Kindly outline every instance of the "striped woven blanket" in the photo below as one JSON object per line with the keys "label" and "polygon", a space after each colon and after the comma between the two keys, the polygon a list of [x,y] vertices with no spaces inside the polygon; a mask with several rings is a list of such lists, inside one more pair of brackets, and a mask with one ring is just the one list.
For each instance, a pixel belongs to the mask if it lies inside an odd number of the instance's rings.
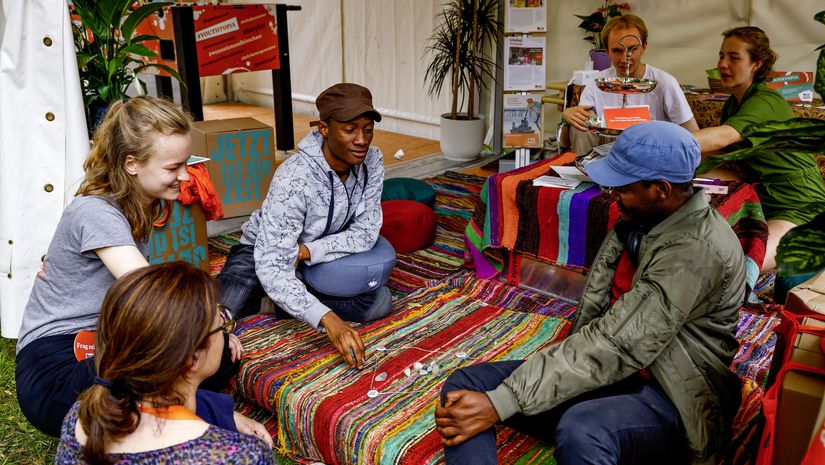
{"label": "striped woven blanket", "polygon": [[[552,315],[570,316],[571,307],[497,283],[465,277],[447,281],[396,301],[392,317],[360,327],[369,358],[363,370],[350,369],[323,335],[294,320],[276,321],[269,315],[259,315],[240,322],[237,333],[246,350],[236,382],[236,396],[275,414],[268,424],[273,426],[278,449],[283,453],[331,464],[435,464],[443,459],[440,438],[434,430],[434,411],[441,385],[450,371],[471,363],[508,359],[522,359],[564,336],[569,328],[567,320]],[[498,438],[500,463],[514,463],[524,460],[547,464],[553,451],[536,440],[501,427]],[[437,364],[439,373],[405,375],[404,370],[416,363]],[[501,304],[533,312],[504,310]],[[376,378],[379,373],[386,373],[386,379]]]}
{"label": "striped woven blanket", "polygon": [[[569,163],[572,156],[568,154],[555,159],[537,163],[516,171],[491,176],[485,184],[471,222],[467,226],[465,233],[470,257],[480,277],[487,278],[495,276],[502,271],[505,251],[513,251],[535,257],[561,266],[583,269],[591,265],[604,239],[619,216],[618,209],[600,189],[591,183],[582,183],[576,188],[566,190],[532,186],[532,180],[553,171],[550,166]],[[710,202],[727,220],[739,238],[746,256],[749,285],[754,288],[765,253],[767,227],[756,192],[749,184],[729,181],[727,195],[710,195]],[[517,276],[509,276],[511,282],[518,282]]]}
{"label": "striped woven blanket", "polygon": [[[323,336],[294,321],[277,321],[263,314],[240,322],[238,335],[247,349],[235,387],[239,410],[265,423],[275,437],[280,452],[289,456],[328,463],[441,463],[442,453],[434,427],[433,412],[440,385],[448,372],[464,363],[453,356],[460,351],[467,353],[466,363],[524,357],[566,334],[575,307],[489,280],[478,280],[468,272],[396,301],[393,317],[360,327],[370,358],[364,371],[348,370]],[[734,423],[735,437],[725,464],[736,465],[751,463],[761,399],[775,341],[772,329],[778,321],[772,314],[756,314],[742,310],[737,330],[740,348],[731,367],[743,380],[742,405]],[[499,463],[550,463],[552,447],[503,427],[498,429]],[[435,361],[445,369],[440,376],[406,377],[402,370],[417,361],[426,364]],[[372,378],[383,371],[389,375],[385,381],[377,382]],[[381,393],[372,399],[367,394],[373,388]],[[387,352],[377,352],[376,347],[387,347]]]}

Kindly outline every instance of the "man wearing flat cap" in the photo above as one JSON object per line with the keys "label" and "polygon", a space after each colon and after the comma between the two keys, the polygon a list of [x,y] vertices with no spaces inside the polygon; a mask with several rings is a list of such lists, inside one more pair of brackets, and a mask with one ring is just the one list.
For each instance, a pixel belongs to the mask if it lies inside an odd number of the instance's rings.
{"label": "man wearing flat cap", "polygon": [[666,121],[634,124],[621,134],[606,157],[589,162],[584,168],[617,205],[622,218],[604,242],[591,268],[569,337],[524,360],[477,364],[454,372],[445,383],[436,413],[436,429],[441,434],[448,464],[496,464],[495,424],[499,421],[555,444],[558,464],[717,464],[730,442],[732,422],[740,403],[741,382],[728,368],[739,345],[734,337],[738,310],[745,297],[745,264],[741,246],[725,219],[708,203],[707,195],[695,190],[691,182],[700,159],[700,148],[688,130]]}
{"label": "man wearing flat cap", "polygon": [[272,299],[279,309],[325,333],[350,366],[363,367],[364,347],[358,332],[345,321],[371,321],[385,316],[391,308],[391,294],[384,285],[394,264],[395,254],[391,246],[378,234],[382,224],[381,198],[384,174],[383,155],[378,148],[370,147],[375,123],[382,117],[374,108],[370,91],[359,85],[342,82],[327,89],[315,100],[322,122],[298,144],[298,151],[277,169],[262,207],[254,212],[244,225],[240,244],[233,247],[219,278],[222,290],[222,303],[242,316],[257,312],[264,292]]}

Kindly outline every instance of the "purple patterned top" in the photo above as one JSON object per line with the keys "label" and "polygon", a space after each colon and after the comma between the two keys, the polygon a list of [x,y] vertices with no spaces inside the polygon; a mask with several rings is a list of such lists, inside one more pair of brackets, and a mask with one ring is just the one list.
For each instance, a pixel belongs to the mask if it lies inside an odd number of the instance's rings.
{"label": "purple patterned top", "polygon": [[[112,457],[118,459],[117,464],[151,465],[172,463],[203,464],[272,465],[275,461],[272,451],[265,443],[256,437],[226,430],[211,425],[202,436],[173,446],[139,453],[113,454]],[[78,419],[79,403],[75,403],[67,415],[61,430],[61,436],[55,459],[55,465],[86,464],[81,459],[81,446],[75,437],[75,428]]]}

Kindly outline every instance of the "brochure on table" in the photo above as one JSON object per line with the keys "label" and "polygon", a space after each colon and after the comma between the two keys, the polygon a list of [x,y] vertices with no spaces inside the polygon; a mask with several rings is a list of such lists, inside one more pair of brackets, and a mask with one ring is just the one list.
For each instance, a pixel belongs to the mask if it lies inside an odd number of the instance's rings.
{"label": "brochure on table", "polygon": [[546,85],[544,57],[546,56],[546,38],[542,36],[532,36],[522,35],[505,37],[505,50],[504,91],[544,91]]}
{"label": "brochure on table", "polygon": [[767,82],[768,86],[774,89],[778,92],[787,100],[791,102],[813,102],[813,94],[814,72],[780,71],[773,71],[771,80]]}
{"label": "brochure on table", "polygon": [[504,102],[503,131],[503,147],[519,147],[540,148],[542,144],[542,107],[540,94],[506,94],[502,97]]}
{"label": "brochure on table", "polygon": [[545,32],[547,20],[546,11],[545,0],[507,0],[505,32],[509,33],[514,32]]}

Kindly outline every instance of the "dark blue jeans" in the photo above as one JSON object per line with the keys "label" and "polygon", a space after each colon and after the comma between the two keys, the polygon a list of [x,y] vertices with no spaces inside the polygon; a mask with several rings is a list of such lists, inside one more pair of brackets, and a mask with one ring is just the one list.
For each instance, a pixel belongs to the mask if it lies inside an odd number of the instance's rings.
{"label": "dark blue jeans", "polygon": [[[221,286],[221,303],[235,311],[239,318],[257,313],[260,306],[260,300],[264,297],[265,292],[256,274],[254,256],[254,246],[245,244],[237,244],[230,249],[230,253],[225,265],[218,278]],[[391,309],[391,293],[385,285],[371,292],[352,297],[340,297],[323,294],[305,283],[307,290],[345,321],[365,322],[379,319],[386,315]],[[284,312],[278,311],[278,317],[285,317]]]}
{"label": "dark blue jeans", "polygon": [[[586,393],[543,413],[531,416],[517,415],[503,422],[508,426],[542,440],[555,444],[555,458],[560,465],[605,464],[659,464],[664,463],[681,464],[688,463],[688,453],[678,412],[675,407],[656,384],[639,376],[633,376],[618,383]],[[524,361],[504,361],[474,365],[458,370],[449,376],[442,390],[442,406],[446,392],[463,389],[484,392],[493,390]],[[495,430],[489,429],[458,446],[445,448],[447,465],[474,465],[497,464]]]}

